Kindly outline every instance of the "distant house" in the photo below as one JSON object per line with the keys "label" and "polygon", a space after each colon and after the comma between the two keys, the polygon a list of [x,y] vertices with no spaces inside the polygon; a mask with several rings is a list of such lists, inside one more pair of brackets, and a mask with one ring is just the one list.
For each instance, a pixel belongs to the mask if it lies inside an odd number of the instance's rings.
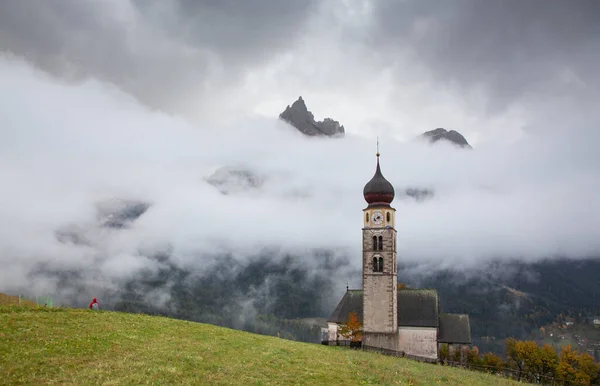
{"label": "distant house", "polygon": [[595,325],[600,325],[600,318],[594,318],[592,322]]}

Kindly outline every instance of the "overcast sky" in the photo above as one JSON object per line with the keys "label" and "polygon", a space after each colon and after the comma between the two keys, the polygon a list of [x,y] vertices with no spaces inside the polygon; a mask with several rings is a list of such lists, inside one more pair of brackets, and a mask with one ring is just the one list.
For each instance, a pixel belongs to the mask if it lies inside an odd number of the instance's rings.
{"label": "overcast sky", "polygon": [[[139,252],[141,246],[173,243],[181,261],[199,251],[210,251],[217,239],[242,254],[267,244],[283,244],[288,248],[334,247],[360,262],[361,190],[374,171],[374,136],[382,137],[382,171],[397,188],[424,187],[436,190],[436,199],[421,203],[397,199],[401,253],[404,259],[469,263],[507,256],[533,260],[560,254],[578,258],[597,254],[600,247],[599,161],[600,25],[599,1],[483,1],[479,0],[431,1],[352,0],[160,1],[0,0],[0,176],[3,186],[0,221],[11,226],[0,237],[0,262],[13,264],[1,279],[13,285],[23,282],[32,263],[42,260],[68,267],[100,263],[106,276],[132,272],[147,263]],[[318,120],[329,116],[343,123],[350,135],[341,140],[307,139],[275,120],[278,114],[301,94]],[[132,230],[114,233],[91,229],[96,202],[116,197],[142,199],[154,205]],[[219,166],[244,165],[265,176],[267,182],[258,191],[224,197],[202,180]],[[430,147],[410,142],[415,135],[439,127],[459,130],[476,149],[467,152],[443,145]],[[74,224],[86,230],[94,246],[85,248],[59,244],[54,237],[55,229]]]}
{"label": "overcast sky", "polygon": [[514,0],[499,1],[461,0],[444,1],[358,0],[256,1],[132,0],[86,1],[74,0],[0,1],[0,49],[28,58],[39,67],[73,82],[91,77],[113,83],[148,106],[202,120],[221,122],[256,113],[274,117],[301,94],[319,119],[330,116],[342,122],[350,132],[364,134],[388,131],[402,138],[437,127],[457,128],[473,142],[515,137],[524,128],[546,127],[557,119],[589,122],[600,87],[597,64],[600,60],[600,4],[593,0],[549,0],[542,2]]}

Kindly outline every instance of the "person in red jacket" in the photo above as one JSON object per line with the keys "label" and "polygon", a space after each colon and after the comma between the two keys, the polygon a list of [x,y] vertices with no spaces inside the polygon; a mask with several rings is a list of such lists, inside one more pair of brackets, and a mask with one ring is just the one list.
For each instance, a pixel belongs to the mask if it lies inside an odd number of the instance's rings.
{"label": "person in red jacket", "polygon": [[93,298],[92,302],[89,304],[89,308],[93,310],[100,310],[98,301],[97,303],[97,298]]}

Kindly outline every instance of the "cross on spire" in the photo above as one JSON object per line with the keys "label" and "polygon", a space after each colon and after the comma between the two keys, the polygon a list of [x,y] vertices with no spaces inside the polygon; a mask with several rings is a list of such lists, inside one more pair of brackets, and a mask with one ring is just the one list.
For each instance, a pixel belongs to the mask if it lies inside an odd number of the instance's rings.
{"label": "cross on spire", "polygon": [[379,137],[377,137],[377,151],[376,156],[378,157],[380,156],[379,149]]}

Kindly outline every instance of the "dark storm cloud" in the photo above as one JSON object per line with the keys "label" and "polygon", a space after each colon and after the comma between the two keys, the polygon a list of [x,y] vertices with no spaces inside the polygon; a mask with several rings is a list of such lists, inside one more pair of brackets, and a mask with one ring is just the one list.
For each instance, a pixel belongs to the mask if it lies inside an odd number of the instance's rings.
{"label": "dark storm cloud", "polygon": [[[323,110],[336,112],[344,105],[355,105],[344,110],[348,127],[365,125],[368,115],[389,105],[387,120],[407,122],[408,116],[394,116],[399,109],[424,111],[424,104],[432,100],[447,100],[432,94],[448,88],[455,99],[451,112],[464,109],[464,116],[488,117],[516,106],[552,122],[561,118],[556,112],[588,122],[600,117],[590,117],[600,84],[595,66],[600,60],[600,3],[592,0],[559,1],[478,0],[418,1],[319,0],[303,1],[260,0],[254,1],[132,0],[122,1],[28,0],[24,1],[0,1],[0,49],[25,57],[40,67],[64,78],[80,80],[90,76],[113,83],[149,106],[196,117],[211,114],[226,116],[222,109],[254,111],[257,104],[278,106],[267,113],[276,116],[291,97],[303,94],[315,99],[326,94],[336,94],[323,99]],[[436,124],[449,124],[448,114],[435,123],[411,113],[412,126],[434,128]],[[369,104],[374,88],[382,99],[374,105]],[[436,104],[436,114],[425,113],[425,117],[438,116],[445,102]],[[390,68],[395,77],[384,78]],[[381,94],[391,83],[389,94]]]}
{"label": "dark storm cloud", "polygon": [[369,39],[370,47],[391,52],[410,52],[418,65],[430,70],[437,82],[446,86],[456,85],[482,89],[491,98],[489,108],[494,109],[505,107],[517,98],[527,93],[566,91],[574,83],[595,88],[599,83],[596,67],[600,60],[600,2],[593,0],[563,1],[559,0],[539,1],[506,0],[502,1],[463,0],[445,1],[420,0],[416,1],[382,1],[375,3],[373,24]]}
{"label": "dark storm cloud", "polygon": [[[242,57],[252,62],[260,62],[268,58],[271,52],[278,49],[286,49],[302,31],[303,25],[309,16],[315,1],[294,2],[275,0],[239,1],[225,0],[175,0],[165,7],[165,2],[160,0],[147,1],[143,0],[133,0],[135,6],[156,25],[164,29],[165,33],[192,46],[207,47],[229,59]],[[163,16],[167,6],[172,12],[170,19]]]}
{"label": "dark storm cloud", "polygon": [[267,0],[249,2],[219,1],[127,1],[101,2],[66,0],[0,1],[0,50],[23,56],[45,70],[65,78],[78,80],[90,76],[113,83],[149,105],[179,112],[193,106],[198,109],[203,95],[231,84],[245,71],[268,60],[275,54],[291,47],[312,9],[312,1],[286,2]]}

